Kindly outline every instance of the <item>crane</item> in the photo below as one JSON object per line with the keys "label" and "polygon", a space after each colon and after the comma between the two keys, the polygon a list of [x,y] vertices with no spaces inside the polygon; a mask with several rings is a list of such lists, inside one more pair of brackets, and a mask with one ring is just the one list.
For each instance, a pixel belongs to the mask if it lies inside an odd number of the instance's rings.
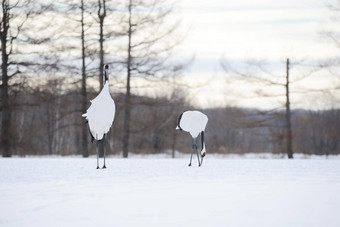
{"label": "crane", "polygon": [[[188,166],[191,166],[193,152],[196,151],[197,156],[198,160],[199,166],[201,166],[206,153],[204,137],[204,132],[208,121],[208,117],[206,115],[199,111],[185,111],[180,115],[176,129],[179,129],[183,131],[189,132],[193,139],[192,150],[191,155],[190,162]],[[199,134],[201,135],[201,149],[200,156],[197,149],[196,140]],[[200,159],[201,156],[201,161]]]}
{"label": "crane", "polygon": [[91,141],[96,140],[97,164],[97,169],[99,169],[99,153],[98,149],[99,141],[103,140],[104,150],[104,164],[102,168],[104,169],[106,168],[105,163],[106,148],[107,138],[107,134],[109,131],[114,120],[115,114],[115,103],[110,94],[109,89],[109,78],[108,71],[109,67],[107,63],[104,67],[104,85],[97,97],[90,101],[91,105],[87,110],[82,116],[85,117],[88,123],[89,129],[91,136]]}

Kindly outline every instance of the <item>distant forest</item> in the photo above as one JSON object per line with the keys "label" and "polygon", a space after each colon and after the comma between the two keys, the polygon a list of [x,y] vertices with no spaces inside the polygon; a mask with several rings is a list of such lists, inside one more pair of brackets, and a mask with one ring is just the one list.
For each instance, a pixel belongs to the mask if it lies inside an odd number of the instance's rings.
{"label": "distant forest", "polygon": [[[15,107],[13,112],[11,134],[16,136],[13,145],[13,155],[82,155],[81,134],[83,128],[87,128],[85,119],[81,117],[81,95],[79,90],[58,93],[51,83],[42,89],[15,93]],[[209,118],[206,133],[206,140],[207,152],[211,153],[234,154],[242,154],[250,152],[258,153],[267,152],[285,155],[286,149],[285,112],[265,112],[254,109],[249,109],[226,107],[224,108],[201,109]],[[189,134],[175,130],[179,115],[185,110],[192,109],[185,97],[174,96],[170,97],[161,97],[153,98],[141,96],[133,96],[132,101],[133,105],[132,110],[130,148],[131,152],[143,154],[155,154],[177,150],[181,152],[191,152],[191,138]],[[340,119],[340,109],[319,111],[303,110],[292,110],[293,148],[294,153],[299,153],[323,155],[329,155],[340,154],[340,129],[339,125]],[[124,113],[124,94],[116,94],[113,96],[117,107],[116,117],[112,128],[108,135],[108,155],[122,152],[123,123]],[[88,143],[89,154],[95,154],[95,145]],[[95,97],[97,93],[92,91],[88,97]],[[90,141],[90,133],[88,132],[87,140]]]}

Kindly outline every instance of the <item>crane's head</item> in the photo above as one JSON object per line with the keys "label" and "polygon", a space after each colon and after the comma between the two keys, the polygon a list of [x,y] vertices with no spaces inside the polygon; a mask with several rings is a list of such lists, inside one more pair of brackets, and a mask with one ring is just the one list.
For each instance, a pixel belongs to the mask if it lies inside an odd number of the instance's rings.
{"label": "crane's head", "polygon": [[201,162],[200,160],[199,166],[201,166],[203,162],[203,160],[206,154],[205,145],[201,151]]}
{"label": "crane's head", "polygon": [[203,160],[204,156],[205,158],[206,152],[205,146],[201,151],[201,156]]}
{"label": "crane's head", "polygon": [[109,80],[108,73],[109,65],[107,64],[105,64],[104,69],[104,73],[105,81],[108,81]]}

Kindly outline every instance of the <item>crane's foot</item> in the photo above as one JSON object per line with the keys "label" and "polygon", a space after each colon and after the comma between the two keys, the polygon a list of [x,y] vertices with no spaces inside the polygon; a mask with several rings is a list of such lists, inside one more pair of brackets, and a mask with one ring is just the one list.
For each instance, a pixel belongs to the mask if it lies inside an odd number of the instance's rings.
{"label": "crane's foot", "polygon": [[188,165],[190,168],[191,164],[191,163],[189,163]]}
{"label": "crane's foot", "polygon": [[106,169],[106,168],[105,164],[102,168],[102,169]]}
{"label": "crane's foot", "polygon": [[96,169],[100,169],[98,165]]}

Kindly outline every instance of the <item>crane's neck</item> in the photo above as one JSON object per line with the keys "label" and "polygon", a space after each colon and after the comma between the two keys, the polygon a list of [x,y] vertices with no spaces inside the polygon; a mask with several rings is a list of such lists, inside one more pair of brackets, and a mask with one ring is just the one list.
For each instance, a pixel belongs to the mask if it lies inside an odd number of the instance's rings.
{"label": "crane's neck", "polygon": [[104,85],[106,82],[107,81],[109,80],[108,74],[108,70],[106,68],[104,71]]}
{"label": "crane's neck", "polygon": [[203,156],[204,158],[206,151],[204,137],[204,131],[202,131],[201,134],[201,141],[202,145],[201,148],[202,146],[201,152],[201,156]]}

